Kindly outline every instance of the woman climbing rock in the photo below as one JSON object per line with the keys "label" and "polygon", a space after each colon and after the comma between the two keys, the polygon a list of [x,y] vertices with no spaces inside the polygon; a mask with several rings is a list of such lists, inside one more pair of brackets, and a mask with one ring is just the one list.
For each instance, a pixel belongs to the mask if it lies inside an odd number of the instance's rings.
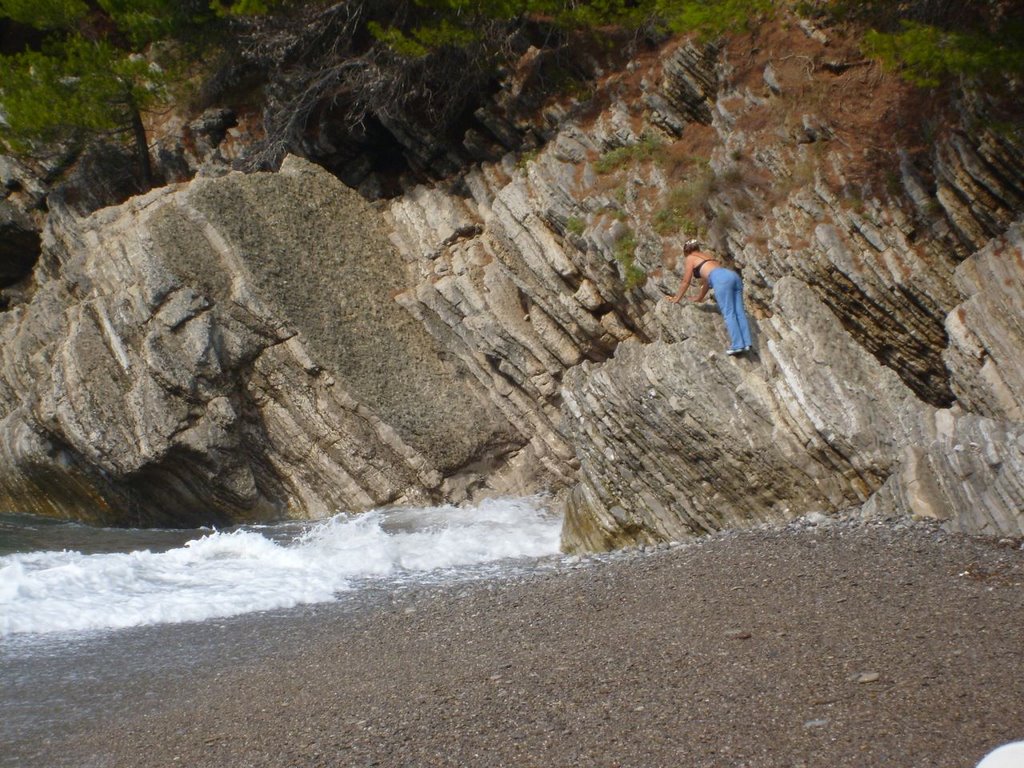
{"label": "woman climbing rock", "polygon": [[734,355],[748,352],[751,348],[751,339],[749,327],[743,303],[742,284],[740,277],[736,272],[723,266],[709,254],[701,251],[697,240],[688,240],[683,247],[685,258],[684,272],[679,289],[675,295],[666,297],[667,302],[678,303],[690,286],[692,280],[704,280],[699,293],[692,301],[699,302],[704,300],[710,287],[714,289],[716,301],[721,311],[731,342],[725,354]]}

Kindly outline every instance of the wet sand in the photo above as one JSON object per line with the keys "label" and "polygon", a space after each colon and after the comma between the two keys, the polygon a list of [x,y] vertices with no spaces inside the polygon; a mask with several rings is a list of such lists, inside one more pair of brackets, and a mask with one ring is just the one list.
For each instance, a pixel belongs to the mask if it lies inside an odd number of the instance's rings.
{"label": "wet sand", "polygon": [[[583,559],[520,578],[364,595],[361,602],[197,626],[159,635],[171,644],[220,632],[219,655],[196,652],[210,662],[127,684],[110,711],[22,750],[18,765],[35,766],[640,766],[844,766],[973,766],[991,747],[1024,736],[1024,556],[1019,543],[997,543],[944,534],[933,527],[837,522],[718,535],[691,545],[602,559]],[[126,650],[111,639],[112,664]]]}

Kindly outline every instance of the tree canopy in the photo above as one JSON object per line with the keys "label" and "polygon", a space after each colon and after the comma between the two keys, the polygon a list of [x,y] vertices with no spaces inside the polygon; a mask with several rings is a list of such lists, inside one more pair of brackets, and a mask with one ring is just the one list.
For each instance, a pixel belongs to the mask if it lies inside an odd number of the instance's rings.
{"label": "tree canopy", "polygon": [[527,19],[544,20],[556,28],[597,29],[615,26],[636,29],[644,27],[671,32],[695,32],[707,35],[718,34],[751,22],[772,9],[774,0],[593,0],[586,2],[569,0],[413,0],[414,11],[404,13],[389,26],[372,20],[368,26],[375,36],[406,56],[421,57],[442,46],[451,45],[460,46],[481,40],[481,29],[494,22],[514,22]]}
{"label": "tree canopy", "polygon": [[1008,0],[970,0],[960,3],[914,0],[894,4],[891,0],[806,0],[788,3],[783,0],[593,0],[589,2],[561,0],[412,0],[412,4],[427,13],[406,14],[401,22],[388,26],[371,23],[371,32],[406,56],[422,56],[441,45],[461,45],[478,38],[481,20],[542,17],[557,25],[595,28],[613,24],[715,36],[750,23],[787,4],[803,15],[825,15],[836,21],[855,20],[865,27],[864,45],[866,52],[903,71],[911,82],[924,86],[937,86],[950,77],[980,78],[1024,74],[1024,7]]}
{"label": "tree canopy", "polygon": [[[151,174],[143,113],[174,96],[175,86],[195,75],[203,46],[235,39],[224,32],[239,31],[238,44],[250,46],[250,61],[278,86],[266,125],[270,160],[288,149],[324,104],[346,103],[353,126],[370,114],[389,124],[415,123],[429,133],[454,123],[493,78],[524,29],[533,29],[534,39],[570,41],[570,32],[600,33],[613,27],[657,34],[691,32],[711,37],[748,25],[786,4],[804,15],[824,17],[833,22],[854,21],[865,33],[865,50],[903,72],[912,82],[931,87],[953,78],[1004,79],[1024,75],[1024,9],[1010,0],[971,0],[957,4],[928,0],[893,3],[886,0],[585,0],[0,0],[0,139],[9,152],[23,153],[40,143],[81,140],[91,135],[127,137],[135,144],[141,178],[150,184]],[[229,20],[266,14],[281,13],[273,21],[230,27]]]}

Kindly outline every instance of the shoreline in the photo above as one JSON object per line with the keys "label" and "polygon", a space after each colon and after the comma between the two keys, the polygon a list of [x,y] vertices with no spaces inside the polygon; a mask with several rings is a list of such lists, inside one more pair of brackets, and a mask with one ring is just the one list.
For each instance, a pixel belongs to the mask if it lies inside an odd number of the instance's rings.
{"label": "shoreline", "polygon": [[[1024,723],[1012,702],[1024,701],[1024,551],[941,531],[932,526],[841,521],[721,534],[670,548],[562,561],[550,569],[505,578],[364,594],[359,601],[150,632],[150,637],[185,645],[182,667],[145,681],[127,680],[116,709],[22,753],[21,766],[526,766],[972,766],[994,746],[1024,737]],[[220,633],[218,656],[190,667],[187,643]],[[109,652],[113,661],[123,640],[111,634]]]}

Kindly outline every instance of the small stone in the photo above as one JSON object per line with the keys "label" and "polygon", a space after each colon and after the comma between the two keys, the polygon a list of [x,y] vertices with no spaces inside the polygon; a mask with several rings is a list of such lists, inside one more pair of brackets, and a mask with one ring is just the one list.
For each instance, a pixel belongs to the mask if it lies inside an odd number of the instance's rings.
{"label": "small stone", "polygon": [[775,71],[770,62],[765,67],[763,74],[763,78],[765,83],[774,94],[780,94],[782,90]]}
{"label": "small stone", "polygon": [[813,719],[805,722],[803,726],[806,729],[810,729],[824,727],[829,723],[829,719]]}
{"label": "small stone", "polygon": [[725,631],[725,637],[729,639],[734,639],[738,640],[749,639],[752,637],[751,633],[747,631],[739,629],[730,629]]}
{"label": "small stone", "polygon": [[880,674],[877,672],[870,671],[872,672],[864,672],[859,674],[856,678],[856,682],[860,684],[864,684],[876,682],[880,679]]}
{"label": "small stone", "polygon": [[819,29],[813,26],[811,22],[802,18],[798,23],[798,24],[805,34],[810,38],[823,45],[829,45],[829,38]]}

